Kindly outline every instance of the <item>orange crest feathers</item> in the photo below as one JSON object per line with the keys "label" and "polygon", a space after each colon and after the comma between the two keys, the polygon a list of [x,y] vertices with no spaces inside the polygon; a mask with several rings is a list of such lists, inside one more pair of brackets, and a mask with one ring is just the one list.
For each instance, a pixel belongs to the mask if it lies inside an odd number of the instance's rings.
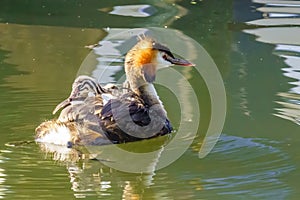
{"label": "orange crest feathers", "polygon": [[131,64],[126,66],[129,68],[127,69],[136,70],[143,75],[145,80],[148,82],[153,82],[155,78],[156,72],[156,64],[155,64],[158,51],[155,49],[153,49],[154,40],[144,35],[140,35],[136,37],[138,37],[139,41],[128,53],[126,56],[128,58],[126,58]]}

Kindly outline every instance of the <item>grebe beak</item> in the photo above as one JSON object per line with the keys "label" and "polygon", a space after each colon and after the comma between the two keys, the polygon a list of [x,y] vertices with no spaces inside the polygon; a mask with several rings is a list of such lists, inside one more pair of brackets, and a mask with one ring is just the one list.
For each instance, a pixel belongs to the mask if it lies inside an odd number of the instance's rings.
{"label": "grebe beak", "polygon": [[184,66],[194,66],[196,65],[186,60],[185,59],[168,57],[167,60],[171,63],[175,65]]}

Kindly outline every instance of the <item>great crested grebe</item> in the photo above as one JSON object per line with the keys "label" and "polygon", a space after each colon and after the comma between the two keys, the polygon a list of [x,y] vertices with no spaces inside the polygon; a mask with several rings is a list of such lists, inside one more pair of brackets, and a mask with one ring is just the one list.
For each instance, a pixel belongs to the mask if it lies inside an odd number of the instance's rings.
{"label": "great crested grebe", "polygon": [[36,128],[36,142],[49,143],[71,146],[74,145],[99,145],[113,143],[122,143],[152,138],[170,133],[172,128],[163,105],[158,96],[154,87],[153,83],[155,79],[157,68],[163,66],[177,65],[188,66],[195,66],[191,62],[179,58],[175,58],[168,48],[158,43],[149,37],[140,38],[140,40],[127,54],[125,58],[125,69],[127,90],[120,90],[115,86],[110,85],[102,87],[95,79],[87,76],[80,76],[73,82],[71,95],[54,109],[53,114],[61,109],[60,118],[44,122]]}

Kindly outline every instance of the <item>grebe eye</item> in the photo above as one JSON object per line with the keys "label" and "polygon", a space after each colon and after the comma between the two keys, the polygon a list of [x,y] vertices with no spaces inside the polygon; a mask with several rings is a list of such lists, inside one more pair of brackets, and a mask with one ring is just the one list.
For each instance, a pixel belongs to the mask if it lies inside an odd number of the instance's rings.
{"label": "grebe eye", "polygon": [[165,54],[163,54],[162,58],[163,56],[163,59],[167,60],[167,55]]}

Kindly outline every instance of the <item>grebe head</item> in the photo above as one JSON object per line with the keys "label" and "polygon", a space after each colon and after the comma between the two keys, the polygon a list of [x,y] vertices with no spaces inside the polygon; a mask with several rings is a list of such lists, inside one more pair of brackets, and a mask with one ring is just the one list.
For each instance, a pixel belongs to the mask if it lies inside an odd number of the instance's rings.
{"label": "grebe head", "polygon": [[125,58],[125,70],[127,78],[131,87],[135,88],[135,83],[138,86],[149,83],[152,83],[155,79],[156,72],[157,68],[160,68],[174,65],[187,66],[194,66],[194,64],[184,59],[176,58],[171,52],[169,48],[161,44],[150,38],[145,37],[140,40],[127,54]]}
{"label": "grebe head", "polygon": [[72,90],[71,94],[69,98],[85,97],[90,96],[95,96],[100,94],[104,92],[103,90],[94,78],[88,77],[90,76],[80,75],[82,76],[78,76],[72,85]]}
{"label": "grebe head", "polygon": [[72,90],[70,96],[65,100],[56,106],[56,107],[53,112],[54,115],[58,110],[59,110],[64,108],[69,105],[73,102],[74,103],[82,101],[88,97],[89,96],[94,96],[99,95],[106,92],[105,91],[103,88],[102,89],[95,79],[92,78],[88,76],[82,75],[78,77],[77,77],[72,86]]}

